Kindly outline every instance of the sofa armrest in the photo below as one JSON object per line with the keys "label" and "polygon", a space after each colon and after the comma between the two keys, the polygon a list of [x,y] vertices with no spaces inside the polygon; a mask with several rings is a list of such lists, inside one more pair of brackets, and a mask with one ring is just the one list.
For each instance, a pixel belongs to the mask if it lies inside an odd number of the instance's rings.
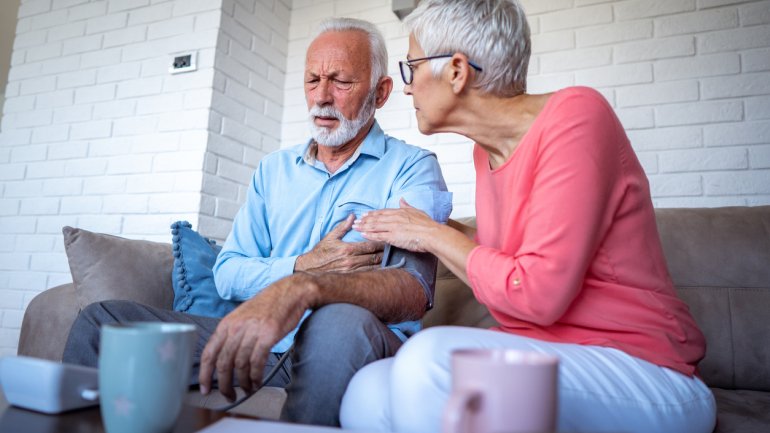
{"label": "sofa armrest", "polygon": [[61,361],[64,348],[69,331],[80,310],[75,292],[74,285],[70,283],[54,287],[44,291],[33,298],[26,310],[23,319],[18,350],[19,355],[41,358],[57,361]]}

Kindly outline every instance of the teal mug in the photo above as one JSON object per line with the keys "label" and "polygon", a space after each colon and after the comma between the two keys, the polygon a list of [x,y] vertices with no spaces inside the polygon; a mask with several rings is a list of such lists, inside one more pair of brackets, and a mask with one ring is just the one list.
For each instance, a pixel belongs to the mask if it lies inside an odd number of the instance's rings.
{"label": "teal mug", "polygon": [[107,433],[164,433],[172,431],[183,404],[184,396],[189,385],[190,374],[197,337],[196,327],[190,324],[137,322],[133,323],[106,325],[102,326],[99,361],[99,375],[100,405],[103,422]]}

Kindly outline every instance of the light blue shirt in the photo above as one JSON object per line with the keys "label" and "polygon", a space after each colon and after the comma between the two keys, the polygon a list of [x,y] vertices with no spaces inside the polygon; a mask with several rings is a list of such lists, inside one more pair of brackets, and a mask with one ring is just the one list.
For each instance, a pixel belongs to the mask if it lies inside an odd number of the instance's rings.
{"label": "light blue shirt", "polygon": [[[435,221],[446,222],[452,209],[451,194],[447,190],[435,154],[385,135],[376,121],[355,154],[333,174],[309,152],[312,140],[304,144],[271,153],[262,159],[249,186],[246,201],[235,217],[233,227],[213,268],[217,290],[224,299],[246,301],[274,282],[293,273],[296,257],[309,251],[330,231],[352,212],[358,217],[366,211],[384,208],[397,208],[402,197],[412,205],[427,212]],[[407,322],[390,326],[399,337],[404,338],[419,329],[419,322]],[[273,348],[273,352],[284,352],[292,345],[296,328]],[[351,230],[343,237],[343,241],[356,242],[364,240],[357,231]],[[433,282],[419,279],[429,292],[429,302],[432,306]]]}

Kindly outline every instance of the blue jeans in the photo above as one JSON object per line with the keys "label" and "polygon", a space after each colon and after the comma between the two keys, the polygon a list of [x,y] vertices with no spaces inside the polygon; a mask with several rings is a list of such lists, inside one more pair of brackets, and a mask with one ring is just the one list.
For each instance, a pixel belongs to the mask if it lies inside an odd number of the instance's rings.
{"label": "blue jeans", "polygon": [[[287,398],[281,416],[283,420],[307,424],[339,426],[339,410],[342,397],[350,380],[357,371],[367,364],[393,355],[402,344],[401,340],[369,310],[350,304],[331,304],[315,310],[303,323],[296,335],[293,350],[283,367],[266,385],[286,388]],[[154,321],[192,323],[198,327],[198,338],[190,384],[197,385],[200,359],[203,348],[221,319],[193,315],[150,307],[130,301],[106,301],[89,305],[79,315],[72,327],[64,351],[63,362],[97,367],[101,324],[142,321]],[[274,354],[268,358],[265,373],[269,371],[279,358],[280,354]]]}
{"label": "blue jeans", "polygon": [[370,364],[357,373],[351,382],[344,397],[340,416],[343,428],[374,432],[423,433],[437,433],[441,431],[440,419],[450,391],[450,354],[456,348],[507,348],[551,354],[559,356],[558,391],[558,432],[626,432],[631,433],[678,432],[711,433],[715,425],[716,409],[714,397],[706,385],[696,377],[689,377],[673,370],[655,365],[612,348],[546,342],[490,330],[456,327],[436,327],[421,331],[409,339],[395,357]]}

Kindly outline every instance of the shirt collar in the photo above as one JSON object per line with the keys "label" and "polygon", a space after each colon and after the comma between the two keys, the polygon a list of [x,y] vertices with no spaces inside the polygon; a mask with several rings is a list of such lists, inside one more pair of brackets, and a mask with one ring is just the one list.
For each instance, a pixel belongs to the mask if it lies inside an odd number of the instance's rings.
{"label": "shirt collar", "polygon": [[[367,155],[380,159],[385,153],[385,135],[376,120],[375,120],[369,132],[350,159],[349,162],[355,161],[361,153]],[[317,145],[312,138],[307,141],[302,152],[296,156],[296,163],[303,161],[313,167],[316,161]]]}

